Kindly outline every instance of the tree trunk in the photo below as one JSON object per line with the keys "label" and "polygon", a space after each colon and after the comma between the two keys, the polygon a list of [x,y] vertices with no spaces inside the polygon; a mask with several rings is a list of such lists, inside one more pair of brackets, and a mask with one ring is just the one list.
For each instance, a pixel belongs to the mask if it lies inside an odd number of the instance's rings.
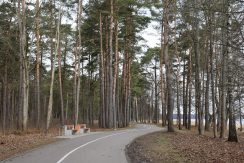
{"label": "tree trunk", "polygon": [[166,0],[161,2],[165,3],[164,4],[164,18],[163,22],[164,26],[164,45],[163,49],[164,53],[164,58],[166,69],[166,74],[167,92],[167,105],[168,117],[167,115],[168,123],[168,132],[172,132],[174,131],[173,124],[173,113],[174,103],[172,83],[173,75],[172,76],[173,71],[172,68],[172,64],[170,60],[168,52],[169,40],[169,6],[170,8],[169,0]]}
{"label": "tree trunk", "polygon": [[78,123],[79,111],[80,91],[80,58],[83,58],[79,55],[81,55],[81,25],[82,7],[82,0],[79,0],[78,5],[77,25],[78,36],[76,52],[75,57],[75,66],[74,83],[74,102],[75,114],[74,125],[75,127]]}
{"label": "tree trunk", "polygon": [[[92,107],[92,73],[89,69],[88,72],[88,107],[87,105],[88,111],[88,118],[89,126],[91,125],[91,121]],[[91,55],[89,55],[88,63],[92,62],[91,61]]]}
{"label": "tree trunk", "polygon": [[41,106],[40,99],[40,64],[41,60],[40,49],[40,18],[40,7],[39,0],[37,0],[36,3],[36,20],[35,18],[36,24],[36,96],[35,94],[36,100],[36,108],[37,112],[36,117],[36,124],[37,128],[40,128],[40,104]]}
{"label": "tree trunk", "polygon": [[[113,13],[114,15],[113,6],[114,8],[113,1],[114,0],[110,0],[110,27],[109,44],[109,79],[108,83],[109,87],[109,102],[108,106],[109,112],[109,128],[111,128],[113,124],[114,117],[112,116],[114,115],[113,112],[115,113],[115,106],[113,109],[113,102],[116,100],[113,100],[113,38],[114,18]],[[114,125],[114,129],[115,127]],[[115,123],[114,124],[115,125]]]}
{"label": "tree trunk", "polygon": [[[129,57],[128,60],[129,60],[128,63],[128,80],[127,84],[128,82],[127,93],[128,93],[127,98],[128,98],[127,103],[127,121],[126,126],[128,126],[131,120],[131,68],[132,60],[132,56],[127,56]],[[129,38],[129,45],[131,45],[131,41]],[[127,53],[130,54],[132,53]],[[130,27],[131,29],[131,26]],[[131,34],[131,31],[130,32]]]}
{"label": "tree trunk", "polygon": [[28,114],[28,108],[29,82],[29,77],[28,62],[26,50],[26,43],[27,45],[26,38],[26,4],[25,0],[21,0],[23,1],[18,1],[18,18],[20,41],[20,85],[20,91],[19,89],[20,94],[19,99],[19,107],[21,115],[22,129],[24,132],[27,128]]}
{"label": "tree trunk", "polygon": [[[214,75],[214,66],[213,61],[214,63],[213,50],[213,34],[210,32],[209,33],[209,45],[210,61],[210,70],[211,84],[212,100],[212,106],[213,122],[213,128],[214,138],[218,137],[217,136],[216,118],[215,99],[215,92]],[[209,24],[209,31],[213,31],[212,30],[213,20],[214,16],[213,18],[213,14],[211,11],[210,15]],[[217,76],[216,77],[217,79]]]}
{"label": "tree trunk", "polygon": [[[181,123],[181,118],[180,101],[180,84],[179,80],[180,76],[180,58],[178,50],[177,35],[176,29],[174,29],[175,41],[174,39],[175,50],[174,48],[175,52],[175,53],[177,57],[178,64],[177,64],[176,81],[176,93],[177,109],[177,122],[179,130],[183,129],[182,128]],[[174,14],[174,21],[176,27],[177,25],[176,17],[177,15],[177,1],[175,1]],[[187,128],[187,108],[186,106],[185,115],[185,125]],[[187,97],[187,92],[186,95]],[[185,72],[184,73],[185,75]]]}
{"label": "tree trunk", "polygon": [[7,94],[8,78],[8,69],[7,65],[8,65],[6,61],[5,62],[4,69],[4,73],[3,88],[3,96],[1,97],[3,97],[2,101],[3,100],[2,104],[3,104],[2,119],[2,127],[3,133],[5,136],[6,126],[6,119],[7,103]]}
{"label": "tree trunk", "polygon": [[[238,99],[239,103],[239,120],[240,122],[239,121],[240,125],[240,131],[242,132],[243,131],[242,118],[242,112],[241,99],[241,93],[239,92],[240,93],[239,96],[239,101]],[[239,85],[238,88],[240,90],[241,90]]]}
{"label": "tree trunk", "polygon": [[[164,60],[164,53],[163,49],[164,45],[163,37],[164,29],[163,30],[164,25],[162,22],[161,37],[161,42],[160,59],[160,81],[161,97],[161,102],[162,118],[162,125],[163,127],[166,126],[166,108],[167,110],[165,103],[165,90],[164,83],[165,85],[164,74],[163,70]],[[162,21],[163,23],[163,18]],[[150,118],[150,115],[149,116]],[[149,120],[150,122],[150,119]]]}
{"label": "tree trunk", "polygon": [[186,85],[186,74],[185,76],[186,69],[186,65],[185,60],[186,60],[184,56],[183,62],[184,66],[183,64],[183,126],[186,127],[187,127],[187,99],[188,101],[187,97],[188,91],[187,93],[188,89],[187,91],[186,86],[188,83]]}
{"label": "tree trunk", "polygon": [[156,63],[157,65],[156,59],[155,57],[155,61],[154,74],[154,87],[155,91],[154,89],[155,99],[155,103],[154,107],[155,105],[154,112],[154,123],[157,124],[158,122],[158,105],[157,90],[157,73],[156,68],[157,70]]}
{"label": "tree trunk", "polygon": [[232,92],[233,88],[231,88],[232,81],[231,77],[232,78],[230,73],[229,71],[228,83],[229,87],[228,85],[228,95],[229,111],[229,132],[228,141],[233,142],[238,142],[237,132],[236,129],[236,122],[235,118],[234,109],[233,104],[234,106],[233,96]]}
{"label": "tree trunk", "polygon": [[100,51],[99,60],[100,64],[99,62],[100,67],[99,68],[100,84],[100,122],[101,120],[100,124],[102,128],[105,128],[105,96],[104,87],[105,89],[104,84],[104,64],[103,47],[103,36],[102,19],[102,14],[100,11]]}
{"label": "tree trunk", "polygon": [[12,129],[13,131],[14,127],[16,114],[15,109],[15,90],[11,90],[13,91],[9,94],[11,94],[11,107],[10,122],[10,129]]}
{"label": "tree trunk", "polygon": [[65,114],[65,121],[67,124],[68,116],[69,102],[69,94],[67,93],[66,105]]}
{"label": "tree trunk", "polygon": [[220,134],[220,138],[224,138],[225,137],[226,127],[225,120],[226,122],[226,62],[228,54],[228,30],[229,24],[228,19],[229,21],[229,15],[224,11],[229,11],[229,4],[228,0],[224,0],[223,3],[223,21],[224,27],[222,27],[222,42],[223,46],[222,48],[221,69],[221,84],[220,82],[221,88],[221,101],[220,99],[221,107],[221,119]]}
{"label": "tree trunk", "polygon": [[116,20],[115,29],[115,56],[114,71],[113,88],[113,118],[114,116],[113,121],[114,122],[113,126],[115,130],[117,127],[117,112],[118,108],[116,106],[116,96],[117,84],[118,76],[119,62],[119,58],[118,45],[119,47],[118,42],[118,20]]}
{"label": "tree trunk", "polygon": [[191,111],[192,99],[192,94],[191,96],[192,92],[192,52],[190,51],[189,57],[188,68],[188,72],[187,81],[188,89],[185,91],[188,91],[188,100],[187,98],[188,102],[188,123],[187,127],[190,131],[191,129],[191,113],[192,109]]}
{"label": "tree trunk", "polygon": [[204,131],[203,124],[203,111],[201,105],[201,89],[200,72],[200,56],[199,39],[199,23],[197,19],[198,19],[198,7],[197,9],[198,4],[198,0],[194,0],[194,13],[196,17],[194,23],[195,32],[194,37],[194,44],[195,62],[195,97],[196,103],[195,101],[195,106],[198,111],[198,122],[199,120],[198,129],[199,135],[202,135]]}
{"label": "tree trunk", "polygon": [[180,104],[180,100],[179,97],[180,99],[179,94],[179,86],[178,82],[179,82],[177,78],[177,122],[179,130],[183,129],[182,128],[181,123],[181,119]]}
{"label": "tree trunk", "polygon": [[188,101],[189,99],[188,106],[189,104],[188,109],[188,125],[187,126],[190,131],[191,129],[191,117],[192,119],[191,112],[192,110],[191,109],[192,99],[191,95],[192,89],[192,81],[190,81],[189,86],[189,95],[188,99],[189,97]]}
{"label": "tree trunk", "polygon": [[49,94],[49,98],[47,112],[47,117],[46,128],[46,132],[48,132],[48,128],[49,130],[52,115],[53,103],[53,89],[54,81],[55,65],[56,57],[58,53],[60,38],[59,39],[60,35],[60,27],[61,21],[60,23],[61,14],[61,10],[59,7],[58,20],[56,35],[56,39],[55,52],[54,57],[52,63],[53,61],[51,72],[51,80]]}
{"label": "tree trunk", "polygon": [[242,132],[243,131],[242,118],[242,113],[241,106],[240,97],[239,99],[239,113],[240,127],[240,131]]}
{"label": "tree trunk", "polygon": [[72,119],[75,126],[76,124],[76,118],[78,117],[77,114],[76,109],[77,103],[76,105],[77,101],[77,94],[76,96],[77,90],[76,92],[77,88],[77,57],[78,53],[77,50],[78,52],[77,47],[78,49],[77,45],[78,46],[76,42],[76,46],[74,54],[74,77],[73,81],[74,79],[73,84],[73,114],[74,114]]}
{"label": "tree trunk", "polygon": [[63,93],[62,78],[62,73],[61,60],[62,58],[61,49],[59,45],[58,54],[58,71],[59,83],[60,99],[61,111],[60,109],[61,113],[61,120],[60,118],[61,122],[62,127],[64,124],[64,106]]}
{"label": "tree trunk", "polygon": [[[209,90],[210,78],[209,65],[209,61],[208,50],[207,53],[204,55],[208,55],[206,57],[206,68],[207,78],[206,82],[205,97],[205,130],[208,131],[210,130],[210,126],[209,115]],[[207,47],[206,49],[208,49]]]}

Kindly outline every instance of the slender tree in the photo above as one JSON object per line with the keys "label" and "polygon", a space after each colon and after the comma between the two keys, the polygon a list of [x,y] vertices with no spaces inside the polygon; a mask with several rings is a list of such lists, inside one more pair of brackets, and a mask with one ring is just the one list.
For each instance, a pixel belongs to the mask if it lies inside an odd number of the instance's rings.
{"label": "slender tree", "polygon": [[22,118],[21,116],[22,124],[22,129],[24,132],[27,128],[28,115],[29,95],[29,66],[26,49],[27,42],[26,39],[26,4],[25,0],[20,1],[20,0],[18,2],[18,20],[20,40],[20,82],[19,87],[20,85],[19,92],[19,109],[21,110]]}
{"label": "slender tree", "polygon": [[201,105],[201,89],[200,72],[200,55],[199,38],[199,25],[198,14],[199,4],[198,0],[194,0],[194,12],[195,16],[194,21],[194,34],[193,38],[194,44],[195,62],[195,99],[195,106],[197,110],[198,114],[198,122],[199,120],[198,128],[199,134],[202,135],[204,130],[203,125],[203,111]]}
{"label": "slender tree", "polygon": [[[109,43],[109,79],[108,83],[109,87],[109,102],[108,106],[109,110],[109,128],[113,127],[112,126],[112,123],[115,117],[113,118],[113,111],[114,113],[116,112],[115,109],[116,109],[113,104],[115,100],[113,98],[113,66],[113,42],[114,24],[114,1],[112,0],[110,0],[110,25],[109,30],[110,28]],[[114,128],[116,128],[115,124],[114,122]]]}
{"label": "slender tree", "polygon": [[59,7],[58,18],[56,34],[56,38],[55,51],[53,61],[51,72],[51,80],[49,94],[49,98],[47,112],[47,117],[46,128],[46,132],[47,132],[50,126],[52,114],[53,106],[53,90],[54,80],[55,64],[54,64],[56,60],[56,57],[58,53],[58,51],[60,44],[60,28],[61,20],[60,22],[61,16],[61,6]]}
{"label": "slender tree", "polygon": [[82,7],[82,0],[79,0],[78,7],[77,22],[78,38],[77,45],[77,49],[75,53],[75,71],[74,78],[75,82],[74,87],[74,93],[75,103],[74,101],[75,107],[75,116],[74,125],[76,126],[78,124],[79,110],[80,92],[80,60],[81,50],[81,25]]}
{"label": "slender tree", "polygon": [[228,40],[227,38],[226,40],[226,35],[228,39],[228,33],[229,19],[229,15],[224,11],[229,11],[229,2],[228,0],[224,0],[222,4],[223,5],[222,10],[223,15],[222,18],[224,23],[223,23],[224,25],[221,30],[222,34],[222,44],[223,44],[221,60],[221,78],[220,82],[221,87],[220,102],[221,111],[220,109],[221,117],[221,121],[220,134],[220,138],[224,138],[225,137],[226,127],[225,123],[226,119],[226,62],[228,54]]}
{"label": "slender tree", "polygon": [[169,57],[169,53],[168,49],[169,45],[169,9],[170,5],[169,0],[164,0],[166,1],[162,1],[164,6],[163,5],[164,10],[163,14],[164,14],[163,18],[164,30],[164,40],[163,38],[164,43],[163,50],[164,54],[164,58],[166,69],[166,76],[167,94],[167,112],[168,128],[168,132],[172,132],[174,131],[173,124],[173,114],[174,102],[173,95],[172,82],[173,74],[172,69],[172,65],[171,61]]}
{"label": "slender tree", "polygon": [[40,127],[40,104],[41,106],[40,99],[40,66],[41,61],[40,46],[40,5],[39,0],[37,0],[36,3],[36,16],[35,20],[36,26],[36,97],[36,108],[37,112],[36,117],[36,125],[39,129]]}

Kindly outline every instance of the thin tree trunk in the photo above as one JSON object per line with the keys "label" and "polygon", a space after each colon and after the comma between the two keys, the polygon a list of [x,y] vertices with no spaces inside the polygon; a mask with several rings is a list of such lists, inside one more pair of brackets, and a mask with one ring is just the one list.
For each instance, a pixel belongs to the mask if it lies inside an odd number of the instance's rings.
{"label": "thin tree trunk", "polygon": [[15,108],[15,90],[12,90],[11,97],[11,108],[10,123],[10,129],[14,130],[12,129],[14,129],[14,124],[16,115]]}
{"label": "thin tree trunk", "polygon": [[[214,66],[213,61],[214,63],[213,50],[213,37],[212,33],[209,33],[209,44],[210,52],[209,50],[210,56],[210,70],[211,84],[212,100],[212,104],[213,120],[213,128],[214,138],[218,137],[217,136],[216,118],[215,99],[215,91],[214,74]],[[213,14],[211,11],[210,16],[209,27],[209,31],[212,31],[213,19]],[[216,77],[217,79],[217,76]]]}
{"label": "thin tree trunk", "polygon": [[[174,39],[175,44],[174,42],[175,48],[175,53],[177,57],[178,63],[177,67],[176,80],[176,89],[177,97],[176,95],[177,107],[177,122],[179,130],[181,130],[182,129],[181,120],[180,102],[180,84],[179,80],[180,76],[180,59],[178,50],[177,35],[176,29],[174,29],[175,41]],[[174,21],[176,27],[177,25],[176,21],[177,11],[177,1],[175,1],[174,14]],[[187,108],[186,106],[185,119],[185,125],[187,128]],[[187,92],[186,90],[186,94],[187,96]]]}
{"label": "thin tree trunk", "polygon": [[[127,98],[128,98],[127,105],[127,114],[128,112],[127,117],[127,121],[126,126],[128,126],[130,121],[131,121],[131,68],[132,60],[131,56],[128,56],[128,61],[129,59],[128,64],[128,79],[127,77],[128,81],[128,85],[127,90],[128,88],[127,93],[128,93]],[[130,38],[129,40],[129,45],[131,45]],[[128,54],[130,54],[129,52]]]}
{"label": "thin tree trunk", "polygon": [[60,46],[59,45],[58,54],[58,71],[59,83],[60,99],[61,111],[60,109],[61,113],[61,120],[60,118],[61,122],[62,127],[64,124],[64,106],[63,93],[62,78],[62,74],[61,59],[62,59],[61,50]]}
{"label": "thin tree trunk", "polygon": [[105,123],[107,128],[109,128],[109,55],[110,57],[109,52],[109,25],[108,20],[109,22],[108,18],[109,20],[108,15],[105,20],[106,25],[105,28],[105,48],[106,46],[105,52],[106,52],[104,56],[104,86],[105,86],[104,90],[105,94]]}
{"label": "thin tree trunk", "polygon": [[[91,107],[92,103],[91,105],[92,101],[92,87],[91,89],[92,85],[92,75],[90,69],[88,72],[88,107],[87,105],[88,111],[88,117],[89,127],[91,124],[91,109],[92,109]],[[92,62],[91,61],[91,55],[89,55],[88,63]]]}
{"label": "thin tree trunk", "polygon": [[158,105],[157,90],[157,73],[156,68],[157,70],[156,63],[157,65],[156,59],[155,57],[155,61],[154,74],[154,90],[155,98],[155,102],[154,107],[155,105],[154,112],[154,123],[156,123],[157,125],[158,121]]}
{"label": "thin tree trunk", "polygon": [[36,117],[36,124],[37,128],[40,128],[40,104],[41,106],[40,99],[40,64],[41,60],[40,47],[40,16],[40,7],[39,0],[37,0],[36,3],[36,20],[35,18],[36,24],[36,97],[36,108],[37,112]]}
{"label": "thin tree trunk", "polygon": [[[229,111],[229,132],[228,141],[233,142],[238,142],[238,140],[236,128],[236,122],[235,118],[234,109],[233,105],[234,105],[232,90],[234,89],[230,86],[232,83],[232,79],[231,79],[232,77],[230,73],[230,72],[229,70],[228,79],[228,97],[229,109],[228,107]],[[230,69],[229,67],[228,65],[228,69]]]}
{"label": "thin tree trunk", "polygon": [[179,130],[183,129],[182,128],[181,123],[181,118],[180,105],[180,101],[179,97],[180,99],[179,94],[179,85],[177,82],[177,122]]}
{"label": "thin tree trunk", "polygon": [[169,4],[169,0],[166,0],[161,2],[165,3],[164,4],[164,22],[163,20],[164,28],[164,48],[163,46],[164,54],[164,59],[166,67],[166,78],[167,88],[167,92],[168,98],[167,96],[168,103],[167,101],[168,119],[168,132],[172,132],[174,131],[173,124],[173,115],[174,101],[173,97],[172,80],[173,79],[172,72],[172,64],[170,60],[168,52],[169,40],[169,9],[170,5]]}
{"label": "thin tree trunk", "polygon": [[99,57],[100,63],[99,71],[100,77],[100,121],[101,127],[105,128],[105,100],[104,83],[104,64],[103,47],[103,36],[102,19],[102,14],[100,11],[100,53]]}
{"label": "thin tree trunk", "polygon": [[18,1],[18,20],[20,35],[20,86],[19,107],[21,115],[22,129],[24,132],[27,128],[28,114],[28,101],[29,81],[29,77],[28,72],[29,74],[28,67],[28,61],[26,53],[26,43],[27,45],[26,38],[26,4],[25,0],[21,0],[23,1]]}
{"label": "thin tree trunk", "polygon": [[[161,37],[161,42],[160,59],[160,81],[161,97],[161,102],[162,118],[162,125],[163,127],[166,126],[166,108],[167,110],[165,103],[165,91],[164,84],[165,84],[163,68],[164,62],[164,53],[163,49],[164,45],[163,37],[164,29],[164,25],[162,22]],[[162,21],[163,23],[163,18]],[[150,122],[150,117],[149,120]]]}
{"label": "thin tree trunk", "polygon": [[75,118],[74,125],[76,126],[78,124],[79,110],[80,92],[80,66],[81,44],[81,25],[82,7],[82,0],[79,0],[78,7],[78,14],[77,19],[78,25],[77,23],[78,37],[78,41],[76,53],[75,64],[75,81],[74,80],[75,84],[74,90],[75,96],[74,95],[75,100]]}
{"label": "thin tree trunk", "polygon": [[[127,37],[125,37],[125,45],[124,47],[125,51],[124,55],[123,70],[123,85],[122,89],[123,99],[122,105],[123,113],[123,127],[127,126],[128,122],[128,112],[129,110],[128,106],[129,98],[128,100],[129,92],[128,91],[129,87],[129,83],[128,85],[129,79],[129,66],[130,62],[129,57],[129,38]],[[129,36],[129,20],[128,15],[125,19],[125,35],[128,36]]]}
{"label": "thin tree trunk", "polygon": [[221,68],[221,101],[220,99],[221,107],[221,119],[220,134],[220,138],[224,138],[225,137],[226,129],[226,123],[225,125],[226,117],[226,62],[228,54],[228,23],[229,17],[228,13],[224,12],[229,10],[229,5],[228,0],[224,0],[223,3],[223,12],[224,10],[223,21],[224,26],[222,29],[222,39],[223,45],[222,49]]}
{"label": "thin tree trunk", "polygon": [[[237,92],[239,93],[238,97],[239,95],[238,99],[239,97],[238,102],[239,100],[239,111],[238,109],[239,115],[239,119],[240,123],[239,121],[240,125],[240,129],[241,133],[243,130],[242,117],[243,116],[242,113],[241,97],[242,97],[241,94],[241,92]],[[241,90],[241,88],[239,84],[240,84],[240,80],[238,83],[238,90]],[[239,73],[238,74],[239,76]]]}
{"label": "thin tree trunk", "polygon": [[22,62],[23,59],[21,55],[21,52],[20,54],[20,60],[19,67],[20,71],[19,74],[20,72],[19,76],[20,75],[19,79],[20,83],[19,81],[18,96],[18,104],[17,102],[18,108],[18,118],[17,125],[17,129],[21,129],[22,119],[22,114],[23,110],[22,109],[23,105],[22,94],[23,90],[22,88],[23,82],[22,84],[23,80],[22,64],[23,60]]}
{"label": "thin tree trunk", "polygon": [[[205,54],[207,55],[206,58],[206,68],[207,78],[206,83],[205,98],[205,130],[208,131],[210,130],[210,126],[209,115],[209,89],[210,79],[209,64],[209,59],[208,52]],[[208,49],[207,47],[206,49]]]}
{"label": "thin tree trunk", "polygon": [[117,116],[116,118],[118,108],[116,106],[116,92],[117,88],[118,72],[119,60],[118,45],[118,20],[116,20],[115,31],[115,56],[114,71],[113,89],[113,115],[114,119],[113,120],[114,124],[113,125],[115,130],[117,127]]}
{"label": "thin tree trunk", "polygon": [[65,114],[65,121],[67,124],[68,116],[69,102],[69,94],[67,93],[66,105]]}
{"label": "thin tree trunk", "polygon": [[[114,9],[113,0],[110,0],[110,27],[109,44],[109,76],[109,80],[108,82],[109,88],[108,92],[109,90],[108,96],[109,94],[109,102],[108,106],[109,112],[109,128],[111,128],[113,123],[113,121],[115,117],[113,119],[113,112],[115,112],[115,107],[113,108],[113,76],[113,35],[114,17]],[[114,127],[115,129],[115,126]]]}
{"label": "thin tree trunk", "polygon": [[192,89],[192,81],[190,81],[189,86],[189,95],[188,99],[189,97],[188,102],[189,100],[188,105],[189,105],[188,108],[189,109],[188,112],[188,129],[191,130],[191,117],[192,119],[191,113],[192,109],[191,111],[192,97],[191,98]]}
{"label": "thin tree trunk", "polygon": [[6,119],[7,103],[7,94],[8,78],[8,69],[7,65],[8,65],[6,61],[5,62],[4,69],[4,73],[3,88],[3,97],[2,95],[3,99],[1,100],[3,100],[2,104],[3,104],[2,121],[2,127],[3,133],[5,136],[6,126]]}
{"label": "thin tree trunk", "polygon": [[54,81],[55,65],[56,57],[58,53],[60,38],[59,39],[60,35],[60,27],[61,21],[60,23],[61,14],[61,10],[59,7],[58,19],[56,35],[56,39],[55,52],[54,56],[53,61],[51,72],[51,80],[49,94],[49,98],[47,112],[46,130],[46,132],[48,132],[48,128],[49,130],[52,115],[53,103],[53,89]]}
{"label": "thin tree trunk", "polygon": [[[139,98],[135,97],[135,117],[137,123],[138,121],[138,99]],[[148,117],[149,120],[149,124],[150,122],[150,115],[149,113],[149,119]]]}
{"label": "thin tree trunk", "polygon": [[198,0],[194,0],[194,12],[196,17],[194,23],[195,30],[194,43],[195,62],[195,94],[196,102],[195,106],[198,111],[198,122],[199,120],[198,129],[199,135],[202,135],[204,131],[203,124],[203,111],[201,105],[201,89],[200,72],[200,59],[199,34],[199,23],[197,19],[198,19],[198,7],[197,9],[198,4]]}
{"label": "thin tree trunk", "polygon": [[[215,97],[216,109],[216,117],[217,125],[216,123],[217,132],[221,131],[220,130],[220,117],[221,119],[220,112],[220,106],[221,108],[220,103],[221,98],[220,95],[220,87],[218,90],[218,86],[220,86],[220,69],[217,69],[218,62],[219,63],[221,62],[219,61],[218,61],[218,57],[216,53],[214,57],[215,57],[214,61],[215,60],[216,69],[215,76],[215,85],[214,89],[215,93],[214,99]],[[215,45],[215,52],[217,48]]]}
{"label": "thin tree trunk", "polygon": [[74,79],[73,84],[73,114],[74,114],[72,119],[74,123],[75,126],[76,124],[76,116],[77,118],[76,112],[76,108],[77,98],[76,94],[77,90],[76,92],[77,88],[77,54],[78,56],[77,47],[77,43],[76,46],[74,54],[75,55],[74,58],[74,77],[73,81]]}
{"label": "thin tree trunk", "polygon": [[183,76],[183,126],[185,127],[187,126],[186,122],[187,124],[187,107],[186,103],[187,105],[187,100],[188,100],[186,96],[187,96],[187,92],[188,90],[186,88],[186,74],[185,76],[186,69],[186,65],[185,61],[186,63],[185,59],[186,60],[184,56],[183,61],[183,65],[184,63],[183,68],[183,73],[184,71]]}
{"label": "thin tree trunk", "polygon": [[11,110],[10,111],[11,107],[11,91],[8,85],[7,86],[7,103],[6,118],[6,123],[7,121],[6,125],[6,129],[10,130],[8,129],[10,129],[10,124]]}
{"label": "thin tree trunk", "polygon": [[240,129],[241,133],[243,130],[242,119],[242,115],[241,102],[241,98],[239,96],[239,115],[240,125]]}
{"label": "thin tree trunk", "polygon": [[188,91],[188,99],[185,100],[188,100],[188,123],[187,127],[190,131],[191,129],[191,113],[192,109],[191,111],[192,99],[191,95],[192,93],[192,52],[190,51],[189,57],[188,68],[188,72],[187,81],[188,89],[185,91]]}

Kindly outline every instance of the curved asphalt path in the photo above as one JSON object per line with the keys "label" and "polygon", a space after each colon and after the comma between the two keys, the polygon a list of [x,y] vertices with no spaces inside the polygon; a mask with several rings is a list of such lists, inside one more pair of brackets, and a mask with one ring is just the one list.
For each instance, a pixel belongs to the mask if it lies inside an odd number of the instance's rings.
{"label": "curved asphalt path", "polygon": [[116,131],[93,133],[71,139],[66,140],[53,143],[31,151],[7,160],[1,161],[1,163],[98,163],[127,163],[125,152],[125,146],[131,142],[134,139],[139,136],[153,132],[162,130],[161,128],[151,125],[138,124],[136,128]]}

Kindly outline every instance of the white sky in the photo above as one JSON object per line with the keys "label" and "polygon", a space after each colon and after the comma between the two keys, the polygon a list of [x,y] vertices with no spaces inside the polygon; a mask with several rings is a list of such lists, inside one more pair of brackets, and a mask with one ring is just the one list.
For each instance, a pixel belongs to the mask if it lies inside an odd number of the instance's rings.
{"label": "white sky", "polygon": [[139,34],[147,41],[147,45],[151,48],[158,46],[160,46],[160,37],[161,39],[160,32],[161,34],[160,30],[155,29],[155,26],[159,24],[158,23],[154,21],[155,22],[151,22],[148,27]]}

